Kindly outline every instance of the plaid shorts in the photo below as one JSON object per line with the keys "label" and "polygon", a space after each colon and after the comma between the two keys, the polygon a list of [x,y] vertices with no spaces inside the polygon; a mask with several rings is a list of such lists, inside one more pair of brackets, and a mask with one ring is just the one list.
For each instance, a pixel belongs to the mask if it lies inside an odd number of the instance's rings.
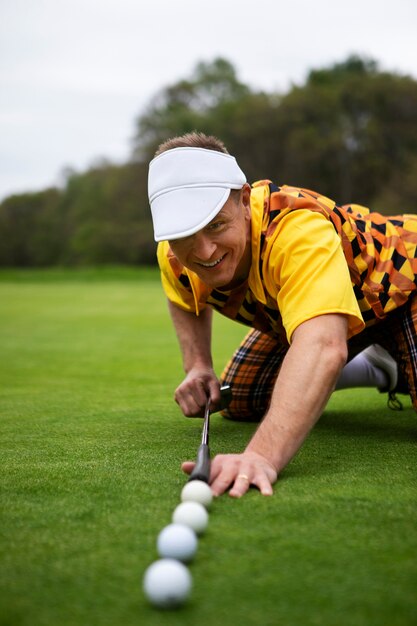
{"label": "plaid shorts", "polygon": [[[243,421],[259,421],[267,411],[274,386],[283,359],[289,347],[273,336],[251,329],[221,374],[221,383],[231,385],[233,392],[233,399],[228,408],[222,412],[225,417]],[[370,345],[376,343],[384,347],[398,363],[399,377],[403,386],[399,391],[409,393],[415,410],[417,410],[417,295],[409,299],[408,303],[388,315],[387,319],[368,327],[348,341],[349,360]]]}

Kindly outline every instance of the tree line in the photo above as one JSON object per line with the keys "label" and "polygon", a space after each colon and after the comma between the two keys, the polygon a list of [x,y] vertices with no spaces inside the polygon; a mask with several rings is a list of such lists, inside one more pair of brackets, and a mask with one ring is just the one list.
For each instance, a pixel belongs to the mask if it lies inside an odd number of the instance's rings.
{"label": "tree line", "polygon": [[131,157],[125,164],[117,165],[103,160],[83,172],[67,171],[63,185],[39,192],[11,195],[0,204],[0,265],[20,267],[72,266],[106,264],[155,264],[155,252],[147,193],[147,176],[148,164],[159,144],[169,137],[195,130],[221,137],[251,181],[268,178],[278,183],[311,188],[341,203],[354,202],[385,214],[417,213],[417,81],[407,76],[381,71],[375,61],[352,56],[343,62],[310,71],[303,86],[294,85],[284,94],[254,90],[240,81],[232,64],[221,57],[209,63],[199,62],[190,77],[169,85],[156,94],[137,120]]}

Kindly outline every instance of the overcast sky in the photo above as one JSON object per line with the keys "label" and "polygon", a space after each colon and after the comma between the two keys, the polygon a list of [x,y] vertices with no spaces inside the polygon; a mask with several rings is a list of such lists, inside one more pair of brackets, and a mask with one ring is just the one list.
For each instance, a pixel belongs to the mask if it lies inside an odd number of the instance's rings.
{"label": "overcast sky", "polygon": [[63,169],[69,167],[82,171],[102,156],[118,163],[128,159],[136,120],[156,91],[180,79],[189,77],[198,61],[209,62],[220,55],[236,66],[239,79],[252,87],[271,91],[286,91],[292,83],[302,83],[309,69],[344,61],[351,52],[367,56],[379,62],[381,69],[417,76],[417,0],[411,0],[255,0],[38,0],[0,0],[0,200],[9,194],[41,189],[59,182]]}

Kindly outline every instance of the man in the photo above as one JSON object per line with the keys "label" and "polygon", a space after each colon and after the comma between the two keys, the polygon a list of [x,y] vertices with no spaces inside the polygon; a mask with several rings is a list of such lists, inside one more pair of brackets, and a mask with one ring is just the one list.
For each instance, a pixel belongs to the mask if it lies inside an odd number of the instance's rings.
{"label": "man", "polygon": [[[221,380],[232,385],[233,400],[225,415],[233,419],[257,419],[262,421],[242,454],[217,455],[212,462],[210,482],[215,496],[230,490],[230,495],[240,497],[254,484],[264,495],[270,495],[277,476],[296,453],[325,408],[347,361],[374,343],[386,349],[399,364],[399,374],[406,379],[413,404],[417,408],[415,347],[417,311],[416,282],[417,215],[388,219],[357,206],[339,207],[331,200],[312,191],[278,186],[264,180],[250,187],[236,161],[219,140],[196,132],[167,141],[159,149],[149,168],[149,195],[163,285],[181,348],[186,376],[174,396],[185,416],[201,415],[207,396],[217,405],[220,399],[219,382],[213,369],[211,353],[211,330],[212,308],[252,329],[227,366]],[[392,374],[391,357],[376,359],[375,347],[371,347],[373,361]],[[396,383],[396,369],[387,384],[391,390]],[[188,474],[194,465],[187,461],[182,467]],[[359,358],[363,365],[365,352]]]}

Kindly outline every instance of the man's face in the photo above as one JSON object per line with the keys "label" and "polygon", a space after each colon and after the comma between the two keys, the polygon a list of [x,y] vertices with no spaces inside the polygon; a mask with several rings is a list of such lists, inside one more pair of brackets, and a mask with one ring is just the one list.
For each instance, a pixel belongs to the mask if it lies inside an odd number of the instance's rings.
{"label": "man's face", "polygon": [[251,263],[250,228],[250,186],[246,184],[239,193],[232,193],[222,209],[210,223],[195,234],[169,242],[172,251],[181,263],[196,274],[208,287],[230,289],[244,281],[248,276]]}

